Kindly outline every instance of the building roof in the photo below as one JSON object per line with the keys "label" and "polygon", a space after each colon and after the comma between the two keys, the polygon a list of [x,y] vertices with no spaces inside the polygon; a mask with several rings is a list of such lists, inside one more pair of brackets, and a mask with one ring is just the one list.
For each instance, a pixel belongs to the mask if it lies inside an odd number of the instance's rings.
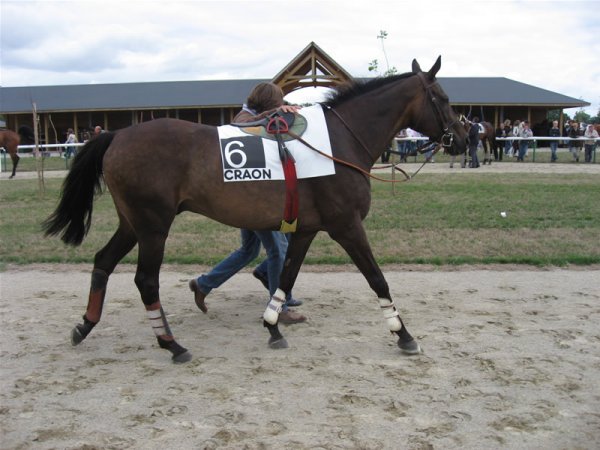
{"label": "building roof", "polygon": [[471,77],[459,77],[455,78],[440,78],[439,80],[444,90],[448,95],[452,104],[471,105],[538,106],[548,106],[568,108],[575,107],[590,106],[588,102],[506,78],[502,77],[487,77],[483,78]]}
{"label": "building roof", "polygon": [[298,89],[308,86],[323,86],[327,87],[339,85],[345,83],[353,78],[347,71],[325,52],[316,44],[316,43],[311,42],[272,79],[272,82],[280,86],[286,94]]}
{"label": "building roof", "polygon": [[0,87],[0,113],[23,113],[32,111],[32,104],[34,101],[39,112],[149,109],[207,107],[230,107],[242,105],[250,91],[257,83],[268,80],[256,79],[245,80],[218,80],[102,84],[52,86]]}
{"label": "building roof", "polygon": [[[257,83],[271,80],[263,79],[247,79],[245,80],[215,80],[75,85],[54,86],[0,87],[0,113],[27,113],[32,111],[32,102],[36,103],[38,112],[101,111],[155,109],[176,109],[206,107],[236,107],[242,104],[250,91]],[[453,105],[480,105],[535,106],[561,108],[589,106],[588,102],[505,78],[487,78],[460,77],[438,79]]]}

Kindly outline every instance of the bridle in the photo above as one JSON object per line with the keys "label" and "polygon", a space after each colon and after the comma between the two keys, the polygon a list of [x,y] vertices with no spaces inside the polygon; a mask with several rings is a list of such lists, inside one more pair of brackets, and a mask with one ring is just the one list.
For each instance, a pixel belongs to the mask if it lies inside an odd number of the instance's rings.
{"label": "bridle", "polygon": [[441,107],[438,102],[436,97],[432,91],[433,86],[439,85],[437,80],[431,83],[428,83],[423,73],[419,72],[417,75],[423,86],[427,97],[430,101],[434,110],[436,119],[443,129],[443,133],[439,141],[443,148],[448,148],[452,147],[454,140],[454,134],[450,130],[458,122],[457,118],[448,124],[445,122],[443,113]]}
{"label": "bridle", "polygon": [[[422,72],[416,74],[423,85],[426,94],[433,106],[438,123],[442,125],[443,133],[438,141],[429,140],[415,150],[419,153],[424,153],[431,152],[431,158],[438,152],[441,147],[446,148],[452,147],[454,140],[454,134],[449,130],[459,121],[455,119],[447,125],[445,121],[443,113],[432,90],[433,86],[438,85],[438,80],[428,84]],[[370,178],[385,182],[398,182],[395,180],[384,179],[373,175],[369,172],[356,165],[332,156],[325,154],[308,143],[299,136],[288,130],[288,134],[292,137],[323,156],[338,163],[352,168],[362,173]],[[322,103],[321,106],[332,112],[361,146],[365,151],[369,152],[368,147],[336,110],[330,106]],[[407,173],[396,165],[387,166],[382,168],[392,167],[400,172],[406,177],[405,181],[409,180],[417,174],[430,159],[428,159],[421,166],[412,176]]]}

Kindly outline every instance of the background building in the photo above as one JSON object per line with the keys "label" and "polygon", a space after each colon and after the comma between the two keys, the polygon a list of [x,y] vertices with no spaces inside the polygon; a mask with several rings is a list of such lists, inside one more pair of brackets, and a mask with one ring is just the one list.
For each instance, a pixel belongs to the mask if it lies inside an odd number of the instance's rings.
{"label": "background building", "polygon": [[[73,128],[82,141],[84,131],[91,132],[97,124],[106,130],[115,130],[163,116],[212,125],[228,124],[240,108],[253,86],[262,81],[272,81],[281,86],[286,94],[303,88],[320,87],[334,87],[353,79],[347,72],[312,41],[271,80],[263,79],[162,82],[16,87],[0,87],[0,112],[4,117],[8,128],[16,130],[22,125],[33,126],[33,104],[37,110],[41,140],[46,143],[64,143],[67,128]],[[468,116],[477,116],[496,125],[505,118],[527,120],[535,127],[543,125],[549,111],[560,110],[562,119],[562,109],[589,106],[587,102],[505,78],[443,77],[438,79],[455,110]]]}

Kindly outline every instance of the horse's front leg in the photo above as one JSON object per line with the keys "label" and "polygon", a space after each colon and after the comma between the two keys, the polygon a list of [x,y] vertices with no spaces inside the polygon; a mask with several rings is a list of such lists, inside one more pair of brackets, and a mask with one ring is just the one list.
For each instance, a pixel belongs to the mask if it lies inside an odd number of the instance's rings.
{"label": "horse's front leg", "polygon": [[292,290],[294,284],[309,247],[317,232],[306,233],[298,232],[292,234],[287,251],[282,272],[279,281],[279,286],[273,295],[263,315],[263,324],[269,330],[270,336],[268,344],[270,348],[287,348],[287,342],[280,332],[278,326],[279,315],[285,302],[286,294]]}
{"label": "horse's front leg", "polygon": [[398,345],[404,353],[413,355],[421,352],[420,347],[408,331],[398,313],[390,294],[388,284],[374,258],[361,221],[357,218],[353,223],[341,228],[329,231],[330,236],[342,246],[365,277],[371,287],[377,295],[386,322],[390,331],[398,335]]}

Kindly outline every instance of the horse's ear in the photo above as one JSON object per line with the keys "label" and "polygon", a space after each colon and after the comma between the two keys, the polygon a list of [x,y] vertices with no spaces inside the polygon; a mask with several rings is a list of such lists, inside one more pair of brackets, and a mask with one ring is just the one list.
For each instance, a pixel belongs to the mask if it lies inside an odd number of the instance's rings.
{"label": "horse's ear", "polygon": [[416,74],[422,71],[419,64],[416,59],[413,59],[412,64],[412,72]]}
{"label": "horse's ear", "polygon": [[441,67],[441,55],[440,55],[432,67],[429,71],[428,74],[428,79],[433,80],[440,69]]}

